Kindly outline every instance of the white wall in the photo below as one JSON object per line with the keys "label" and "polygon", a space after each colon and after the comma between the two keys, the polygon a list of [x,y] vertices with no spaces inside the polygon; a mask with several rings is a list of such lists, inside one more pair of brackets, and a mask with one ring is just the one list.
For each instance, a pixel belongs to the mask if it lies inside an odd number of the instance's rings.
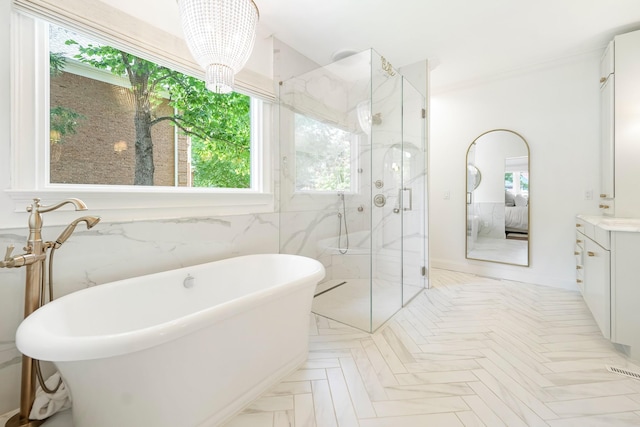
{"label": "white wall", "polygon": [[[575,289],[574,234],[574,216],[579,213],[597,214],[597,201],[585,199],[585,191],[591,190],[597,198],[599,185],[599,69],[600,51],[589,54],[485,82],[453,91],[433,94],[431,98],[430,181],[430,250],[431,266],[559,287]],[[531,259],[530,267],[520,267],[465,259],[465,154],[471,142],[485,131],[499,128],[509,129],[519,133],[527,140],[531,151],[530,203],[531,209],[530,241]],[[444,199],[447,191],[451,199]]]}

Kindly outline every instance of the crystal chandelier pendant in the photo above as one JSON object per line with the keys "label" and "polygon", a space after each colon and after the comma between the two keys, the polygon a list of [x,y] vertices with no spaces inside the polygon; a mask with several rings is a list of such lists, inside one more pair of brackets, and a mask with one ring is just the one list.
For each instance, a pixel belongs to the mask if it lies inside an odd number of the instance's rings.
{"label": "crystal chandelier pendant", "polygon": [[205,83],[207,88],[217,93],[228,93],[233,91],[234,81],[234,75],[244,66],[250,55],[255,41],[255,35],[259,14],[257,7],[253,0],[177,0],[179,8],[182,26],[187,44],[194,58],[205,71]]}

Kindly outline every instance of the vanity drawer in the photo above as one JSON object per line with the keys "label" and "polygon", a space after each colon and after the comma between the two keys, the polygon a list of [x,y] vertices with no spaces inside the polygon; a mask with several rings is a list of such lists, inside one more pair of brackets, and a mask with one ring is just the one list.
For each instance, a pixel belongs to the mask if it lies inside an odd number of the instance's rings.
{"label": "vanity drawer", "polygon": [[595,237],[595,226],[592,224],[583,220],[584,219],[577,218],[576,221],[576,230],[581,233],[592,239],[596,238]]}
{"label": "vanity drawer", "polygon": [[574,250],[575,262],[577,266],[582,266],[583,264],[583,258],[584,248],[576,244],[574,248]]}
{"label": "vanity drawer", "polygon": [[[574,248],[574,252],[576,268],[576,282],[582,294],[584,291],[584,272],[583,263],[584,249],[577,244],[576,244]],[[575,234],[580,235],[580,232]]]}

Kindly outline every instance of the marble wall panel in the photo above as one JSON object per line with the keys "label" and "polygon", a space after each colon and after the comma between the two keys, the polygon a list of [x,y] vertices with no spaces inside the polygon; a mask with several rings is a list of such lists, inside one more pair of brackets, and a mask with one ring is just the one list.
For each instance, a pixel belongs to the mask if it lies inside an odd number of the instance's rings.
{"label": "marble wall panel", "polygon": [[505,238],[505,216],[504,203],[500,202],[481,202],[479,203],[475,203],[475,212],[479,219],[480,225],[478,235],[480,237],[487,237],[503,239]]}
{"label": "marble wall panel", "polygon": [[[54,254],[54,296],[57,297],[89,287],[117,280],[241,255],[257,253],[278,253],[278,213],[267,214],[244,215],[210,218],[188,218],[172,220],[112,223],[106,222],[99,223],[91,230],[84,229],[81,222],[74,234]],[[25,269],[0,269],[0,414],[18,407],[20,358],[15,345],[15,332],[23,317]],[[0,249],[12,243],[16,248],[13,254],[20,254],[29,232],[26,228],[0,230]],[[44,240],[54,240],[64,227],[44,227],[42,232]]]}

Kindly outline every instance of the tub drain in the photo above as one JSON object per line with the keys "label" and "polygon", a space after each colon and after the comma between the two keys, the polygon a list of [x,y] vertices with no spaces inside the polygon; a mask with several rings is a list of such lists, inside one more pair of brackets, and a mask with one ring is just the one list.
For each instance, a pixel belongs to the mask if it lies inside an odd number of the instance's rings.
{"label": "tub drain", "polygon": [[347,283],[346,281],[345,281],[323,291],[319,293],[314,295],[314,298],[319,296],[323,294],[339,287]]}

